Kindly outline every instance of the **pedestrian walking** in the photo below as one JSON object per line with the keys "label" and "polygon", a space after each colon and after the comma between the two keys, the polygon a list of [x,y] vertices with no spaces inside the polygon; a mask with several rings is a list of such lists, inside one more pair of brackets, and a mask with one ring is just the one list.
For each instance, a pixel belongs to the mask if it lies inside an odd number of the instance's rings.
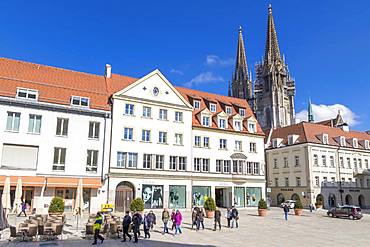
{"label": "pedestrian walking", "polygon": [[170,219],[170,215],[167,209],[165,208],[162,213],[162,221],[164,225],[163,234],[168,233],[169,233],[168,226],[168,222]]}
{"label": "pedestrian walking", "polygon": [[284,204],[283,209],[285,217],[285,220],[288,220],[288,214],[290,210],[290,208],[288,204]]}
{"label": "pedestrian walking", "polygon": [[235,207],[234,205],[231,210],[231,219],[232,223],[231,224],[231,228],[234,228],[232,227],[238,228],[238,224],[239,216],[238,211]]}
{"label": "pedestrian walking", "polygon": [[227,228],[230,228],[231,214],[231,209],[229,208],[227,208],[225,215],[226,220],[227,218]]}
{"label": "pedestrian walking", "polygon": [[150,225],[151,223],[149,218],[147,214],[144,214],[143,221],[144,237],[145,239],[150,238],[150,229],[151,225]]}
{"label": "pedestrian walking", "polygon": [[133,237],[129,234],[130,228],[130,227],[132,220],[130,214],[130,212],[128,211],[126,211],[126,215],[124,216],[122,224],[123,236],[123,240],[120,242],[126,242],[126,235],[129,239],[130,242],[132,238]]}
{"label": "pedestrian walking", "polygon": [[198,208],[197,215],[197,230],[201,229],[200,228],[201,225],[203,230],[204,230],[204,212],[202,208]]}
{"label": "pedestrian walking", "polygon": [[134,239],[134,243],[137,243],[138,241],[138,237],[140,230],[140,226],[142,222],[142,217],[140,213],[138,212],[137,212],[133,215],[132,220],[133,225]]}
{"label": "pedestrian walking", "polygon": [[181,227],[182,220],[182,216],[179,210],[177,210],[174,219],[175,217],[175,235],[179,234],[178,233],[182,234]]}
{"label": "pedestrian walking", "polygon": [[221,212],[217,207],[214,214],[214,231],[216,231],[216,227],[218,223],[219,226],[219,230],[221,230]]}
{"label": "pedestrian walking", "polygon": [[20,217],[21,214],[24,213],[24,216],[27,217],[26,212],[25,212],[27,208],[27,203],[26,202],[22,200],[21,205],[21,211],[18,215],[17,217]]}
{"label": "pedestrian walking", "polygon": [[175,209],[173,209],[171,215],[172,227],[171,228],[172,232],[174,230],[176,225],[175,222],[175,217],[176,213]]}
{"label": "pedestrian walking", "polygon": [[156,216],[152,210],[148,213],[147,217],[148,215],[148,219],[150,226],[150,230],[153,230],[154,225],[156,225]]}
{"label": "pedestrian walking", "polygon": [[193,229],[194,226],[198,227],[197,226],[197,208],[195,207],[192,212],[192,224],[191,228]]}
{"label": "pedestrian walking", "polygon": [[101,243],[103,243],[104,239],[100,234],[101,227],[103,222],[103,218],[100,212],[98,212],[96,216],[95,221],[93,226],[94,234],[94,241],[92,245],[96,245],[97,243],[97,239],[101,240]]}

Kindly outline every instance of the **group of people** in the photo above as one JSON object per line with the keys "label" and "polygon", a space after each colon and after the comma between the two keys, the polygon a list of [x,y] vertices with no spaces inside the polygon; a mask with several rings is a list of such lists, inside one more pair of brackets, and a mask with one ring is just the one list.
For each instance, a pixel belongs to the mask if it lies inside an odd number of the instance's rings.
{"label": "group of people", "polygon": [[[122,242],[126,242],[128,236],[130,242],[132,239],[131,230],[133,233],[134,243],[137,243],[140,232],[141,225],[143,225],[144,235],[144,239],[150,238],[150,232],[157,223],[156,215],[151,211],[143,215],[139,212],[130,213],[130,211],[126,211],[124,218],[123,216],[122,226],[123,238]],[[171,214],[166,208],[162,211],[163,234],[169,233],[169,228],[171,227],[171,231],[175,230],[174,235],[182,234],[181,226],[183,218],[181,212],[178,210],[172,210]],[[205,212],[203,208],[195,207],[192,211],[192,229],[195,227],[198,231],[200,228],[204,229],[204,224]],[[227,220],[227,228],[238,228],[239,213],[235,207],[227,209],[225,216]],[[93,245],[96,245],[99,238],[102,244],[105,238],[99,234],[103,223],[103,215],[98,211],[94,224],[94,240]],[[217,227],[221,230],[221,212],[217,207],[214,213],[214,226],[213,230],[216,231]],[[170,222],[171,226],[169,226]]]}

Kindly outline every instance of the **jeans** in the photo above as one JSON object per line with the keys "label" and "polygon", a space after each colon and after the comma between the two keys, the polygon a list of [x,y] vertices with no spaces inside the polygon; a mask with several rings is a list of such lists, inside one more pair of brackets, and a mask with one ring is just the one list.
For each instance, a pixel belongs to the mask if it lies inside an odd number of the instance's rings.
{"label": "jeans", "polygon": [[220,220],[215,220],[214,226],[214,230],[216,230],[217,224],[219,225],[219,229],[221,230],[221,225]]}
{"label": "jeans", "polygon": [[150,238],[150,226],[148,229],[144,229],[145,238]]}
{"label": "jeans", "polygon": [[231,228],[235,227],[238,228],[238,220],[237,222],[236,218],[232,218],[231,221]]}
{"label": "jeans", "polygon": [[182,233],[180,226],[181,225],[176,224],[175,229],[175,235],[177,235],[178,231],[181,235]]}
{"label": "jeans", "polygon": [[284,212],[285,218],[285,220],[288,220],[288,212]]}
{"label": "jeans", "polygon": [[164,228],[163,233],[169,233],[168,226],[168,222],[164,222]]}

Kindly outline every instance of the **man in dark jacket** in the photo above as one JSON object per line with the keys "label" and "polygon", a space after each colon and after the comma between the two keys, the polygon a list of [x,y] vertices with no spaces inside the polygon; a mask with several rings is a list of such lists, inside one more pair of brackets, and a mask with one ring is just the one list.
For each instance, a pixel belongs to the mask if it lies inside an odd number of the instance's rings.
{"label": "man in dark jacket", "polygon": [[147,215],[150,228],[150,230],[153,230],[154,225],[156,225],[156,216],[152,210],[147,214],[149,215]]}
{"label": "man in dark jacket", "polygon": [[288,204],[284,204],[283,208],[285,219],[286,220],[288,220],[288,215],[290,208]]}
{"label": "man in dark jacket", "polygon": [[201,225],[203,230],[204,230],[204,215],[205,217],[203,209],[200,208],[198,211],[197,218],[197,230],[201,229],[200,228]]}
{"label": "man in dark jacket", "polygon": [[129,228],[132,221],[130,216],[129,213],[131,212],[127,211],[126,210],[126,215],[124,216],[122,224],[123,234],[123,238],[122,242],[126,242],[126,236],[130,237],[129,238],[129,240],[130,242],[132,238],[130,234],[129,233]]}
{"label": "man in dark jacket", "polygon": [[197,208],[194,208],[192,212],[192,230],[195,224],[196,228],[197,226]]}
{"label": "man in dark jacket", "polygon": [[145,239],[150,238],[150,221],[147,214],[144,214],[143,223],[143,227],[144,231]]}
{"label": "man in dark jacket", "polygon": [[238,222],[239,218],[238,211],[235,207],[234,205],[231,210],[231,215],[232,221],[231,228],[233,228],[234,226],[234,222],[235,224],[236,229],[237,227],[238,229]]}
{"label": "man in dark jacket", "polygon": [[214,231],[216,231],[216,227],[218,223],[219,226],[219,230],[221,230],[221,212],[217,207],[214,214]]}
{"label": "man in dark jacket", "polygon": [[138,234],[140,230],[140,226],[142,222],[142,217],[140,213],[138,212],[137,212],[133,215],[132,220],[133,225],[134,239],[134,243],[137,243],[138,241]]}

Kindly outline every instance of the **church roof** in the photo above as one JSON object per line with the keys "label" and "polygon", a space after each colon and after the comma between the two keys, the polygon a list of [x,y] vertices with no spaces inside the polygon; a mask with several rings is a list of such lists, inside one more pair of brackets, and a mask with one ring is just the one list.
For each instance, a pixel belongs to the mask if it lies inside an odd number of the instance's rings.
{"label": "church roof", "polygon": [[264,62],[268,64],[270,64],[276,61],[281,59],[281,56],[278,41],[277,35],[275,27],[274,20],[272,12],[272,6],[270,5],[269,4],[268,11],[267,33],[266,38],[265,53]]}

